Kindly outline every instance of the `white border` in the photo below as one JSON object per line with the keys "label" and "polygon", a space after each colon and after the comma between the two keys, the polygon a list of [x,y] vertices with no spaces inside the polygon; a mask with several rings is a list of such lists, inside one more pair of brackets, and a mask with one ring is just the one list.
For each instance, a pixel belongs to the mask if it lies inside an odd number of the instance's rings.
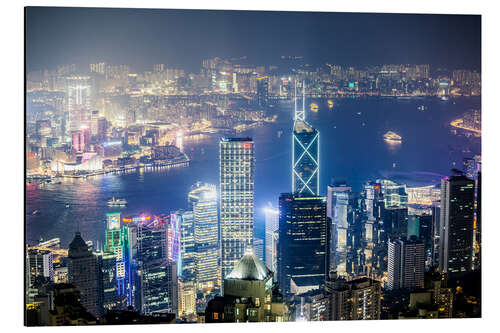
{"label": "white border", "polygon": [[87,327],[70,329],[125,331],[130,332],[134,329],[176,332],[196,331],[211,332],[236,330],[246,332],[261,330],[292,331],[317,330],[326,331],[340,330],[365,332],[374,330],[420,332],[424,330],[468,331],[479,330],[493,325],[498,306],[499,294],[498,289],[499,266],[495,257],[498,250],[499,221],[495,206],[500,186],[499,179],[492,173],[500,167],[497,143],[500,139],[498,124],[500,117],[496,80],[500,79],[498,35],[500,29],[497,2],[447,0],[433,1],[423,0],[410,2],[394,0],[360,1],[333,1],[327,2],[312,0],[295,3],[288,1],[256,1],[237,3],[233,1],[159,1],[143,0],[97,1],[93,0],[87,1],[34,1],[4,2],[0,11],[3,37],[2,44],[1,114],[2,170],[2,242],[2,263],[1,286],[3,290],[1,304],[2,327],[24,330],[22,323],[23,296],[22,287],[23,261],[22,257],[23,231],[23,126],[24,21],[23,6],[81,6],[104,7],[214,9],[314,11],[408,13],[482,14],[483,96],[483,162],[486,182],[483,195],[483,245],[483,319],[356,322],[325,322],[315,323],[190,325],[116,326]]}

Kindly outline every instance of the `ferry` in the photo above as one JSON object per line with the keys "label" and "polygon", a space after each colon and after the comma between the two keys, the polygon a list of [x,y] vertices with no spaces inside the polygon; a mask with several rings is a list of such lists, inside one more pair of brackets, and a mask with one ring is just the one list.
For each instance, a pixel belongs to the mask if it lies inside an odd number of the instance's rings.
{"label": "ferry", "polygon": [[395,133],[396,132],[388,131],[384,136],[384,140],[389,143],[401,143],[402,141],[402,137]]}
{"label": "ferry", "polygon": [[108,200],[108,206],[113,207],[120,206],[122,207],[127,205],[127,200],[122,198],[118,198],[112,197],[112,199]]}
{"label": "ferry", "polygon": [[317,112],[319,108],[317,104],[313,103],[311,103],[310,108],[312,112]]}

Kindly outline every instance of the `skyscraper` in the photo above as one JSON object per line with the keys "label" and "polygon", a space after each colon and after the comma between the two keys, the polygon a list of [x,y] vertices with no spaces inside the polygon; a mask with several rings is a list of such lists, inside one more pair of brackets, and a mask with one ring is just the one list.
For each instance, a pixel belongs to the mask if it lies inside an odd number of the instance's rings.
{"label": "skyscraper", "polygon": [[352,211],[350,204],[351,194],[352,188],[344,184],[335,184],[337,185],[327,187],[327,216],[332,220],[331,229],[331,240],[330,244],[331,252],[331,257],[330,261],[334,270],[340,275],[346,274],[347,246],[348,230],[350,222]]}
{"label": "skyscraper", "polygon": [[80,232],[76,232],[74,238],[69,246],[68,255],[68,274],[69,282],[75,286],[80,292],[80,302],[85,308],[89,312],[96,317],[100,317],[102,313],[102,297],[100,287],[98,262],[96,257],[82,238]]}
{"label": "skyscraper", "polygon": [[389,240],[388,247],[388,288],[392,290],[403,288],[407,288],[410,289],[424,286],[425,258],[425,247],[423,242],[413,237],[411,240],[403,240],[399,239],[395,240]]}
{"label": "skyscraper", "polygon": [[220,280],[219,247],[219,231],[217,205],[217,193],[215,185],[201,183],[197,183],[191,189],[188,195],[188,200],[193,211],[193,232],[194,238],[196,263],[195,264],[196,288],[203,293],[209,292],[218,288]]}
{"label": "skyscraper", "polygon": [[257,105],[262,108],[263,108],[267,107],[268,103],[269,87],[269,77],[267,76],[261,76],[257,77]]}
{"label": "skyscraper", "polygon": [[128,305],[132,305],[132,276],[131,257],[129,239],[129,230],[128,226],[121,226],[121,213],[107,213],[106,215],[107,221],[104,250],[105,252],[114,254],[116,262],[115,280],[117,285],[117,293],[118,297],[125,297]]}
{"label": "skyscraper", "polygon": [[82,125],[90,127],[91,117],[91,113],[90,109],[92,105],[91,102],[91,78],[84,76],[72,76],[67,78],[66,77],[67,99],[67,110],[69,118],[69,130],[72,131],[79,130]]}
{"label": "skyscraper", "polygon": [[254,235],[253,242],[253,247],[255,255],[261,260],[263,261],[264,255],[264,240],[261,238],[255,237]]}
{"label": "skyscraper", "polygon": [[266,265],[271,271],[275,272],[276,268],[272,265],[275,261],[275,254],[273,246],[274,242],[273,241],[274,233],[278,230],[279,226],[279,211],[270,207],[266,207],[265,210],[265,255],[264,253],[265,261],[264,259]]}
{"label": "skyscraper", "polygon": [[292,139],[292,193],[306,194],[313,196],[319,195],[319,132],[305,121],[305,88],[303,83],[302,107],[297,106],[297,90],[295,87],[295,108],[294,123]]}
{"label": "skyscraper", "polygon": [[440,201],[434,201],[431,208],[432,222],[432,249],[431,262],[432,266],[437,267],[439,266],[439,248],[440,240],[439,242],[440,234]]}
{"label": "skyscraper", "polygon": [[325,282],[329,268],[329,252],[330,222],[326,215],[326,198],[284,193],[279,198],[279,224],[278,257],[278,279],[280,287],[284,295],[299,294],[318,288]]}
{"label": "skyscraper", "polygon": [[468,272],[472,270],[473,243],[474,209],[474,181],[462,175],[454,175],[441,180],[440,236],[439,255],[439,268],[441,272],[445,272],[450,275],[463,272]]}
{"label": "skyscraper", "polygon": [[179,268],[179,272],[185,285],[188,285],[189,282],[196,283],[196,249],[194,227],[193,211],[185,211],[179,214],[181,218],[180,233],[180,259],[178,264]]}
{"label": "skyscraper", "polygon": [[222,278],[229,274],[237,263],[239,259],[243,257],[246,249],[252,247],[253,243],[254,201],[254,141],[250,138],[221,138],[220,143],[220,222],[222,272]]}
{"label": "skyscraper", "polygon": [[177,313],[178,305],[178,294],[177,267],[176,263],[168,259],[161,259],[148,262],[143,264],[139,272],[140,276],[141,306],[141,312],[144,314],[150,314],[154,312],[165,313]]}
{"label": "skyscraper", "polygon": [[134,258],[137,268],[137,295],[135,305],[142,313],[147,314],[154,312],[159,312],[176,313],[178,306],[177,263],[169,258],[168,242],[169,226],[169,218],[164,216],[160,216],[153,219],[149,216],[143,216],[136,219],[136,223],[132,228],[135,240],[134,245]]}
{"label": "skyscraper", "polygon": [[53,255],[51,251],[47,250],[29,249],[27,252],[26,259],[27,281],[28,287],[32,287],[34,285],[37,278],[42,277],[52,282],[54,276],[53,263]]}

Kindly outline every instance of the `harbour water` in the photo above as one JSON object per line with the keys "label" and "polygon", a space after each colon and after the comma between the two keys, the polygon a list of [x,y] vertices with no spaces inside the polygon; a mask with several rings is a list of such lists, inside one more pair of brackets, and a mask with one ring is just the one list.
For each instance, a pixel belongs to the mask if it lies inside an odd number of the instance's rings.
{"label": "harbour water", "polygon": [[[320,172],[321,194],[326,195],[326,186],[334,180],[345,180],[358,192],[364,182],[382,177],[392,177],[405,180],[413,185],[438,182],[440,177],[449,173],[451,168],[461,168],[463,158],[481,154],[480,138],[464,135],[462,131],[454,132],[449,123],[473,108],[480,109],[480,98],[465,98],[443,101],[436,98],[401,99],[391,98],[333,99],[333,107],[329,109],[327,100],[311,99],[307,101],[306,120],[320,131]],[[61,237],[61,246],[66,247],[71,240],[75,231],[80,230],[84,239],[102,242],[104,238],[105,212],[120,211],[125,217],[143,213],[150,214],[168,213],[174,210],[187,208],[187,194],[191,185],[198,181],[218,184],[218,142],[220,134],[198,136],[184,141],[184,150],[191,159],[190,167],[164,167],[120,174],[110,174],[78,179],[63,179],[60,184],[39,184],[35,182],[26,185],[26,234],[28,245],[42,239]],[[277,107],[278,120],[236,135],[252,137],[255,141],[256,161],[255,200],[255,229],[258,236],[263,238],[263,207],[269,202],[277,207],[279,194],[291,190],[291,145],[292,107]],[[393,131],[402,137],[402,142],[397,144],[385,142],[383,136],[388,131]],[[128,202],[127,207],[108,207],[107,201],[112,197],[125,198]],[[318,110],[313,112],[308,108],[311,103],[318,104]]]}

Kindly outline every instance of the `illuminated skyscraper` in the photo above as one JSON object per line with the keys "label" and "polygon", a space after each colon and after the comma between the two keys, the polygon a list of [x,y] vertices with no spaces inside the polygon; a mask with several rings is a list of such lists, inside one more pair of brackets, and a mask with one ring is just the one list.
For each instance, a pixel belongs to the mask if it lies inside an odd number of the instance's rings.
{"label": "illuminated skyscraper", "polygon": [[192,211],[184,211],[179,214],[181,219],[180,228],[180,259],[178,263],[179,274],[186,286],[190,282],[196,283],[196,248],[194,230],[194,220]]}
{"label": "illuminated skyscraper", "polygon": [[455,175],[441,180],[440,224],[439,265],[440,271],[451,275],[456,273],[467,272],[471,271],[472,267],[473,245],[474,207],[474,188],[475,182],[462,175]]}
{"label": "illuminated skyscraper", "polygon": [[253,249],[256,256],[262,261],[263,261],[264,253],[264,240],[261,238],[255,237],[254,235],[253,242]]}
{"label": "illuminated skyscraper", "polygon": [[198,183],[191,189],[188,195],[188,200],[193,210],[194,219],[193,220],[193,237],[195,249],[195,270],[197,290],[201,291],[204,293],[218,287],[220,280],[219,249],[219,232],[217,202],[217,193],[215,185]]}
{"label": "illuminated skyscraper", "polygon": [[159,312],[176,313],[178,306],[177,267],[177,263],[168,257],[173,255],[169,245],[171,237],[170,216],[158,216],[153,219],[149,216],[142,216],[132,220],[135,224],[132,228],[135,240],[134,245],[134,259],[137,266],[137,292],[135,307],[143,313],[148,314],[154,312]]}
{"label": "illuminated skyscraper", "polygon": [[69,130],[72,131],[79,130],[82,125],[90,126],[91,117],[91,113],[90,109],[92,105],[91,100],[91,77],[75,76],[71,76],[66,79],[67,95],[67,109],[69,116]]}
{"label": "illuminated skyscraper", "polygon": [[295,104],[294,125],[292,139],[292,192],[314,196],[319,195],[319,132],[305,121],[305,88],[303,83],[302,107],[299,107],[297,103],[297,90],[295,87]]}
{"label": "illuminated skyscraper", "polygon": [[229,274],[237,263],[244,255],[246,249],[252,247],[253,243],[254,201],[254,141],[250,138],[222,138],[220,141],[220,227],[222,259],[222,278]]}
{"label": "illuminated skyscraper", "polygon": [[348,232],[352,211],[350,204],[350,199],[352,188],[344,184],[338,184],[336,185],[327,187],[327,216],[332,220],[331,231],[331,260],[332,268],[340,275],[346,274],[347,244]]}
{"label": "illuminated skyscraper", "polygon": [[330,249],[329,245],[330,229],[330,220],[326,214],[326,197],[315,197],[285,193],[279,197],[279,219],[278,262],[278,281],[284,295],[299,294],[318,288],[325,282],[329,268]]}
{"label": "illuminated skyscraper", "polygon": [[140,282],[141,300],[141,311],[143,314],[160,313],[177,313],[178,305],[178,293],[177,266],[175,262],[167,259],[160,259],[149,262],[143,264],[139,273],[141,277]]}
{"label": "illuminated skyscraper", "polygon": [[132,278],[131,255],[129,240],[129,226],[121,226],[121,213],[109,213],[106,215],[107,223],[105,237],[105,244],[104,251],[107,253],[111,253],[115,254],[116,266],[115,278],[117,287],[117,297],[125,297],[127,305],[132,305],[133,300],[132,289]]}
{"label": "illuminated skyscraper", "polygon": [[265,262],[266,266],[275,273],[276,269],[273,264],[275,262],[274,241],[273,242],[274,233],[278,230],[279,226],[279,211],[270,207],[266,207],[265,210],[265,254],[264,252]]}
{"label": "illuminated skyscraper", "polygon": [[267,76],[259,76],[257,79],[257,103],[259,107],[263,108],[267,107],[268,103],[269,87],[269,77]]}

